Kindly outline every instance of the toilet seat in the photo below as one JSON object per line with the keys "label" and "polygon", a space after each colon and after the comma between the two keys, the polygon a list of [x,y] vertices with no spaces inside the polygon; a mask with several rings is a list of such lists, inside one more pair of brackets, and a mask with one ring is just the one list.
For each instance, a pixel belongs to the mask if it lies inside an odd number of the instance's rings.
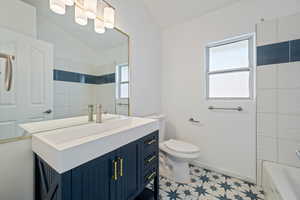
{"label": "toilet seat", "polygon": [[192,153],[197,153],[199,152],[199,148],[196,146],[192,144],[177,140],[171,139],[165,142],[166,147],[167,147],[171,150],[181,153],[191,154]]}
{"label": "toilet seat", "polygon": [[[192,145],[197,148],[193,148],[191,153],[186,150],[183,150],[186,152],[180,152],[179,149],[175,150],[171,149],[173,147],[174,149],[174,146],[170,145],[167,145],[169,142],[170,141],[165,141],[159,145],[160,149],[161,150],[167,154],[175,158],[180,159],[183,161],[190,160],[194,159],[199,157],[199,150],[197,146]],[[189,145],[191,144],[185,143]],[[194,151],[197,149],[198,151]],[[173,142],[170,143],[174,144]],[[169,146],[170,146],[172,147],[170,148]],[[179,142],[181,142],[180,140]],[[182,150],[181,148],[180,150]],[[186,153],[187,152],[189,153]]]}

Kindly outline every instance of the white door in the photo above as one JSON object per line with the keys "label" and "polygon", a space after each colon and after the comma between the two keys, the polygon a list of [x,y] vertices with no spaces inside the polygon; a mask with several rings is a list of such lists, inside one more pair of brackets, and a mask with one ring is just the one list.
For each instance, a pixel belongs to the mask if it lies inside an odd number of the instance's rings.
{"label": "white door", "polygon": [[0,58],[0,139],[14,138],[15,137],[22,136],[23,133],[17,124],[34,121],[40,121],[53,118],[51,112],[53,108],[52,97],[53,73],[53,48],[50,44],[4,29],[0,28],[0,53],[16,56],[13,62],[13,70],[12,87],[10,91],[6,91],[4,87],[5,65],[5,60]]}

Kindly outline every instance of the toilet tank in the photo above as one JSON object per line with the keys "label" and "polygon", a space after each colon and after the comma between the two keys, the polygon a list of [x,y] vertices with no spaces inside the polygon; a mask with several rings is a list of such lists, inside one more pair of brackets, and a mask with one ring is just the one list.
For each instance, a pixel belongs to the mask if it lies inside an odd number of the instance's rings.
{"label": "toilet tank", "polygon": [[159,120],[159,140],[160,142],[164,141],[165,137],[165,115],[161,114],[154,114],[152,115],[146,116],[146,118],[155,119]]}

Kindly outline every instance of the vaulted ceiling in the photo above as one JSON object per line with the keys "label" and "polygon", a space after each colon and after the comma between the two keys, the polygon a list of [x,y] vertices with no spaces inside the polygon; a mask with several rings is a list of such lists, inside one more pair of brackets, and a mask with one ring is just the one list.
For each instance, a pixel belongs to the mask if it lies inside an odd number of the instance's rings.
{"label": "vaulted ceiling", "polygon": [[146,6],[159,25],[163,28],[178,24],[194,18],[227,6],[235,3],[241,0],[143,0]]}

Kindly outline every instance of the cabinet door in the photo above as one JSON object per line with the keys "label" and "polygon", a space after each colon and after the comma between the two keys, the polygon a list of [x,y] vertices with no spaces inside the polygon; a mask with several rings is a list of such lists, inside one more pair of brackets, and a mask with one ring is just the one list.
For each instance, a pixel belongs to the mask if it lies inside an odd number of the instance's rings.
{"label": "cabinet door", "polygon": [[122,194],[121,199],[126,200],[132,199],[134,197],[139,193],[140,187],[140,166],[139,162],[140,158],[139,144],[138,142],[134,142],[125,146],[120,149],[120,156],[118,160],[119,160],[120,172],[119,176],[122,178],[120,180],[121,184],[121,188]]}
{"label": "cabinet door", "polygon": [[110,154],[109,154],[89,162],[72,170],[72,200],[110,200],[110,192],[111,171]]}

